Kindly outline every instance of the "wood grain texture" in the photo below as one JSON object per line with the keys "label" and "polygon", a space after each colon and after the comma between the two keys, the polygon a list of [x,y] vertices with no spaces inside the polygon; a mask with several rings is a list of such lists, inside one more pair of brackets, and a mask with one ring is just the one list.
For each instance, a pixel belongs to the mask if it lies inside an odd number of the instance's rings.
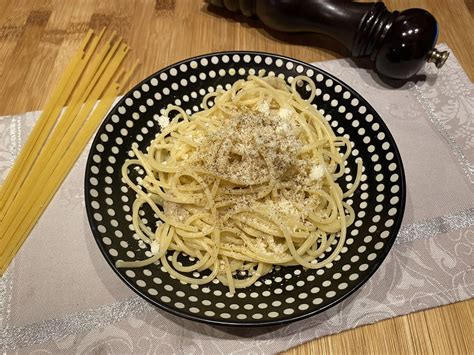
{"label": "wood grain texture", "polygon": [[[100,29],[105,26],[123,36],[133,50],[129,63],[139,58],[142,64],[134,79],[135,82],[167,65],[188,57],[213,51],[232,50],[257,50],[278,53],[309,62],[345,57],[349,54],[344,48],[330,39],[319,36],[300,36],[279,34],[267,31],[254,21],[246,20],[236,16],[222,17],[219,12],[211,12],[201,0],[81,0],[75,1],[53,0],[0,0],[0,115],[12,114],[41,109],[60,74],[88,28]],[[474,353],[473,326],[474,301],[472,300],[384,321],[313,341],[292,350],[289,354],[328,353],[437,353],[441,354]],[[474,51],[474,6],[472,0],[384,0],[389,9],[401,10],[412,7],[425,8],[435,16],[440,24],[439,42],[447,42],[472,80],[474,76],[474,62],[472,58]]]}
{"label": "wood grain texture", "polygon": [[370,325],[364,326],[338,334],[321,338],[304,344],[285,353],[287,355],[318,354],[474,354],[473,327],[474,299],[424,311],[386,320]]}
{"label": "wood grain texture", "polygon": [[[268,31],[256,22],[236,16],[224,17],[217,11],[209,11],[207,6],[201,0],[123,0],[111,1],[79,0],[74,2],[59,0],[0,0],[0,90],[0,115],[40,109],[45,102],[52,87],[86,30],[90,27],[97,29],[107,26],[125,38],[134,50],[128,61],[139,58],[142,64],[134,79],[142,78],[165,66],[188,57],[208,52],[227,50],[258,50],[278,53],[310,62],[325,60],[347,56],[348,52],[340,45],[331,39],[315,35],[307,36],[280,34]],[[474,52],[474,31],[471,1],[467,1],[472,12],[462,0],[386,0],[389,9],[404,9],[412,7],[423,7],[433,13],[440,23],[440,42],[447,42],[461,62],[467,73],[474,79],[474,65],[470,55]]]}

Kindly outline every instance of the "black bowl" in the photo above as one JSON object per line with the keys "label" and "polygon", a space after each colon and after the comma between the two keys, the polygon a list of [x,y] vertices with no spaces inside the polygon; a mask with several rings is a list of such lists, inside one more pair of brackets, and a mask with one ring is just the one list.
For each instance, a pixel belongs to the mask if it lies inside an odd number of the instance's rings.
{"label": "black bowl", "polygon": [[[171,313],[193,320],[222,325],[274,325],[301,319],[323,311],[343,300],[364,284],[380,265],[390,250],[401,224],[405,203],[405,179],[401,158],[393,138],[383,121],[365,99],[341,81],[316,67],[290,58],[266,53],[250,52],[224,52],[205,55],[185,60],[161,70],[144,80],[123,97],[107,116],[94,139],[87,163],[85,178],[85,195],[88,218],[98,246],[111,267],[130,288],[149,302]],[[116,260],[144,259],[148,249],[139,246],[131,227],[131,202],[136,196],[121,180],[121,166],[128,157],[132,143],[136,142],[140,150],[145,150],[160,129],[156,119],[169,103],[179,105],[189,113],[198,112],[203,95],[219,87],[228,88],[234,81],[262,71],[267,75],[279,75],[291,81],[293,77],[303,74],[312,78],[319,89],[313,103],[325,116],[337,134],[347,136],[354,145],[346,167],[347,176],[339,182],[344,191],[356,172],[355,158],[363,158],[364,168],[361,185],[349,200],[356,212],[356,221],[349,229],[345,246],[337,259],[320,270],[306,270],[301,267],[278,267],[249,288],[239,290],[233,295],[229,295],[227,287],[219,283],[198,286],[185,284],[172,277],[158,264],[136,269],[118,269],[115,265]],[[150,223],[156,223],[155,215],[150,211],[143,216]],[[304,85],[299,90],[303,97],[309,96]]]}

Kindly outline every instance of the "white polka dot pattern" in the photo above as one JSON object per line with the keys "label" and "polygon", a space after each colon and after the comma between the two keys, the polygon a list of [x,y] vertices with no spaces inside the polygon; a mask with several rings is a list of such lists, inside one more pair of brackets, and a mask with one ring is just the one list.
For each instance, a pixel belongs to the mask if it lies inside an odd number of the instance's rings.
{"label": "white polka dot pattern", "polygon": [[[403,212],[405,191],[403,169],[395,143],[382,120],[364,99],[339,80],[312,66],[286,58],[262,53],[247,53],[234,52],[212,54],[188,60],[164,69],[148,78],[131,90],[111,112],[99,130],[93,143],[87,166],[85,186],[87,211],[95,238],[105,257],[113,264],[118,260],[141,259],[151,254],[144,243],[138,241],[131,220],[131,204],[135,193],[127,188],[121,179],[120,170],[124,160],[135,156],[131,150],[132,143],[143,151],[159,131],[157,120],[169,104],[181,105],[188,113],[199,111],[202,96],[219,88],[229,88],[234,81],[257,73],[278,76],[290,82],[298,75],[309,75],[316,83],[317,95],[313,103],[339,135],[343,135],[352,142],[353,150],[346,167],[347,176],[339,181],[343,190],[350,189],[356,170],[356,159],[362,159],[364,167],[361,186],[347,201],[356,211],[356,220],[350,228],[342,254],[324,269],[307,270],[297,267],[278,267],[251,286],[232,295],[222,284],[215,282],[202,286],[188,285],[170,276],[158,262],[143,269],[116,269],[129,286],[158,306],[179,315],[216,323],[251,324],[280,323],[319,312],[338,302],[363,283],[375,270],[390,248],[400,224]],[[157,221],[153,211],[145,209],[141,218],[144,223],[150,225]],[[296,85],[303,98],[309,95],[307,85]],[[143,177],[144,171],[140,170],[129,172],[137,182]],[[184,256],[180,260],[184,266],[193,262]],[[204,277],[209,272],[203,271],[189,276]]]}

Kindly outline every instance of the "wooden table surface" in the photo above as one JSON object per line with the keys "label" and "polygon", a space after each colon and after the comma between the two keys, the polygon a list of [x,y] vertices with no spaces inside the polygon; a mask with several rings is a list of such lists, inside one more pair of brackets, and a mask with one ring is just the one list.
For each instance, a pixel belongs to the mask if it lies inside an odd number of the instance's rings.
{"label": "wooden table surface", "polygon": [[[236,18],[219,16],[199,0],[99,0],[81,0],[75,1],[53,0],[0,0],[0,115],[11,114],[40,109],[79,42],[89,28],[99,29],[105,25],[125,38],[133,50],[130,61],[139,58],[142,64],[135,77],[135,81],[179,60],[202,53],[226,50],[257,50],[278,53],[309,62],[345,57],[349,53],[332,40],[318,36],[307,38],[269,33],[263,28],[251,21],[242,22]],[[473,334],[474,301],[471,300],[384,321],[313,341],[291,350],[291,354],[322,353],[436,353],[442,354],[463,353],[474,353]],[[472,81],[474,77],[474,18],[474,0],[385,0],[386,5],[391,9],[399,10],[414,7],[425,8],[435,16],[440,24],[439,42],[446,42],[453,51]]]}

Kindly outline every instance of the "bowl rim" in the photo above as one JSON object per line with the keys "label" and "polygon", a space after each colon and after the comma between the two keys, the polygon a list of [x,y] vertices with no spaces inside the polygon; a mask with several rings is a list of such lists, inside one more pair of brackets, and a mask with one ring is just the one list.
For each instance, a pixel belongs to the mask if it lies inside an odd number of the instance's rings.
{"label": "bowl rim", "polygon": [[[186,319],[214,326],[237,327],[261,327],[282,325],[302,320],[323,312],[342,302],[351,296],[367,282],[379,268],[391,250],[400,230],[405,210],[406,200],[406,178],[402,158],[393,136],[382,118],[369,102],[353,88],[340,79],[313,64],[283,55],[259,51],[233,50],[206,53],[184,59],[156,71],[141,80],[123,95],[121,99],[111,108],[104,118],[93,139],[86,164],[84,182],[84,191],[85,207],[89,224],[95,240],[102,254],[111,268],[128,287],[142,298],[153,305],[173,315]],[[137,89],[159,74],[182,64],[216,55],[220,56],[229,55],[242,55],[249,54],[254,55],[269,56],[275,59],[287,60],[297,64],[314,68],[315,72],[319,72],[336,83],[342,85],[348,91],[362,101],[367,108],[377,114],[379,122],[394,153],[400,173],[400,188],[399,192],[400,202],[400,212],[392,227],[392,231],[386,242],[385,252],[377,257],[370,265],[369,272],[349,290],[344,295],[335,298],[327,304],[315,310],[310,311],[303,314],[283,319],[279,318],[269,321],[257,321],[253,322],[236,320],[215,320],[184,313],[157,301],[141,291],[118,271],[101,242],[90,205],[90,195],[85,192],[89,190],[89,176],[88,169],[92,162],[92,148],[98,143],[99,134],[109,121],[115,109],[124,103],[129,93]],[[256,68],[261,64],[255,64]]]}

